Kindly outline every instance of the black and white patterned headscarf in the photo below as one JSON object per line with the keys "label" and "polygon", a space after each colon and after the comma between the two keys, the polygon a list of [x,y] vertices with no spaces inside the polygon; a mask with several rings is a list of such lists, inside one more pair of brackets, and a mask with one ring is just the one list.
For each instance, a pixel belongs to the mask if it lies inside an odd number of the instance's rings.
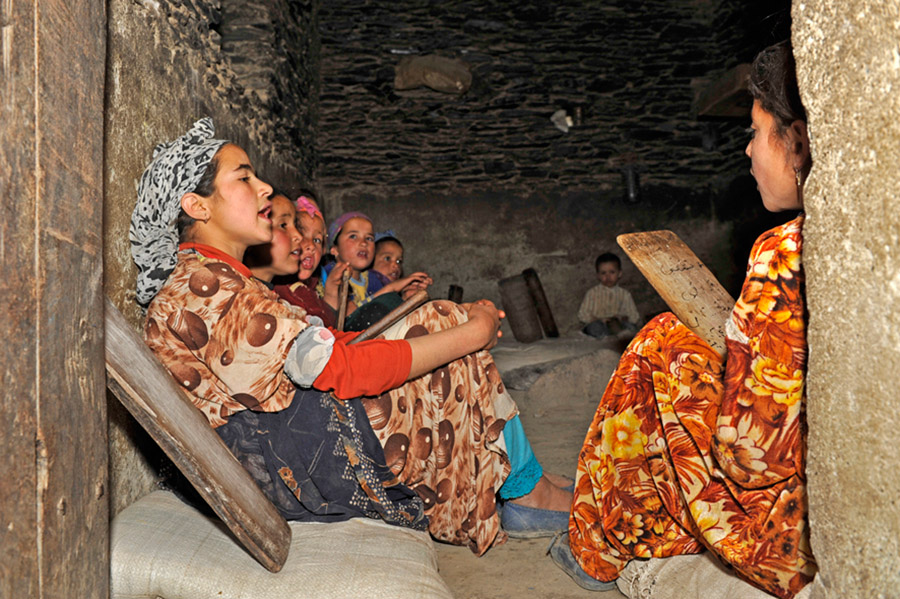
{"label": "black and white patterned headscarf", "polygon": [[162,287],[176,265],[179,240],[176,223],[181,207],[181,199],[183,195],[196,189],[209,164],[218,150],[229,141],[213,139],[214,127],[212,120],[208,117],[197,121],[187,133],[173,141],[159,145],[154,149],[153,159],[144,172],[138,185],[138,200],[132,215],[129,235],[133,258],[139,270],[137,280],[137,301],[142,307],[146,307]]}

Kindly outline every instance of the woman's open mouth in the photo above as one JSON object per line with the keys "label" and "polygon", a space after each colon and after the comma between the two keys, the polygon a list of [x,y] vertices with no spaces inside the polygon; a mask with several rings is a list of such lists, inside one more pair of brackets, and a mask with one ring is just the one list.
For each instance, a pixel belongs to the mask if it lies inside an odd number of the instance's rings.
{"label": "woman's open mouth", "polygon": [[272,222],[270,221],[271,207],[271,203],[258,212],[258,216],[268,222]]}

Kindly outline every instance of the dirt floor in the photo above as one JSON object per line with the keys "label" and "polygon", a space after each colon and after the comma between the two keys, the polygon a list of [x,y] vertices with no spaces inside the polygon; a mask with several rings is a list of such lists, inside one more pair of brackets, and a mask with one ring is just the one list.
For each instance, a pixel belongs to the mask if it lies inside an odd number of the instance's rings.
{"label": "dirt floor", "polygon": [[[570,338],[546,339],[526,346],[506,341],[492,351],[503,376],[520,408],[520,416],[535,453],[546,470],[574,477],[578,453],[601,394],[618,360],[619,354],[593,339],[578,335]],[[504,545],[493,548],[480,558],[474,556],[468,548],[437,544],[440,573],[458,599],[519,599],[526,597],[553,599],[620,599],[625,596],[616,591],[594,592],[583,590],[553,564],[546,552],[550,539],[510,540]]]}

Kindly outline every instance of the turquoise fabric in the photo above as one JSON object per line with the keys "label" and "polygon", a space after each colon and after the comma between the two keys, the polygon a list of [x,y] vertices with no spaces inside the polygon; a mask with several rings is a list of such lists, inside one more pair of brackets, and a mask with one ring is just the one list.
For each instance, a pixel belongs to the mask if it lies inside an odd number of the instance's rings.
{"label": "turquoise fabric", "polygon": [[542,467],[534,455],[518,415],[506,422],[503,432],[507,450],[511,465],[511,473],[499,491],[500,499],[505,500],[512,499],[526,495],[532,491],[543,474]]}

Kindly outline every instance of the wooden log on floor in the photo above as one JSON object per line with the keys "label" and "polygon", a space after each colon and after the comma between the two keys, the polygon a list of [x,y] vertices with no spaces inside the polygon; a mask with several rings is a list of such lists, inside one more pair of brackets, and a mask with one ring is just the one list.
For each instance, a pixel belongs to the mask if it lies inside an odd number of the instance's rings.
{"label": "wooden log on floor", "polygon": [[252,556],[270,571],[278,572],[286,560],[290,546],[291,532],[288,524],[242,466],[233,456],[202,414],[192,403],[113,304],[107,298],[105,316],[107,385],[112,392],[159,445]]}
{"label": "wooden log on floor", "polygon": [[525,281],[534,302],[535,308],[544,333],[549,338],[554,338],[559,337],[559,332],[554,318],[543,288],[535,268],[528,268],[522,271],[522,275]]}
{"label": "wooden log on floor", "polygon": [[705,265],[674,232],[666,230],[618,235],[617,241],[632,261],[656,290],[672,311],[686,326],[703,339],[724,358],[726,352],[725,341],[725,325],[732,312],[735,302]]}

